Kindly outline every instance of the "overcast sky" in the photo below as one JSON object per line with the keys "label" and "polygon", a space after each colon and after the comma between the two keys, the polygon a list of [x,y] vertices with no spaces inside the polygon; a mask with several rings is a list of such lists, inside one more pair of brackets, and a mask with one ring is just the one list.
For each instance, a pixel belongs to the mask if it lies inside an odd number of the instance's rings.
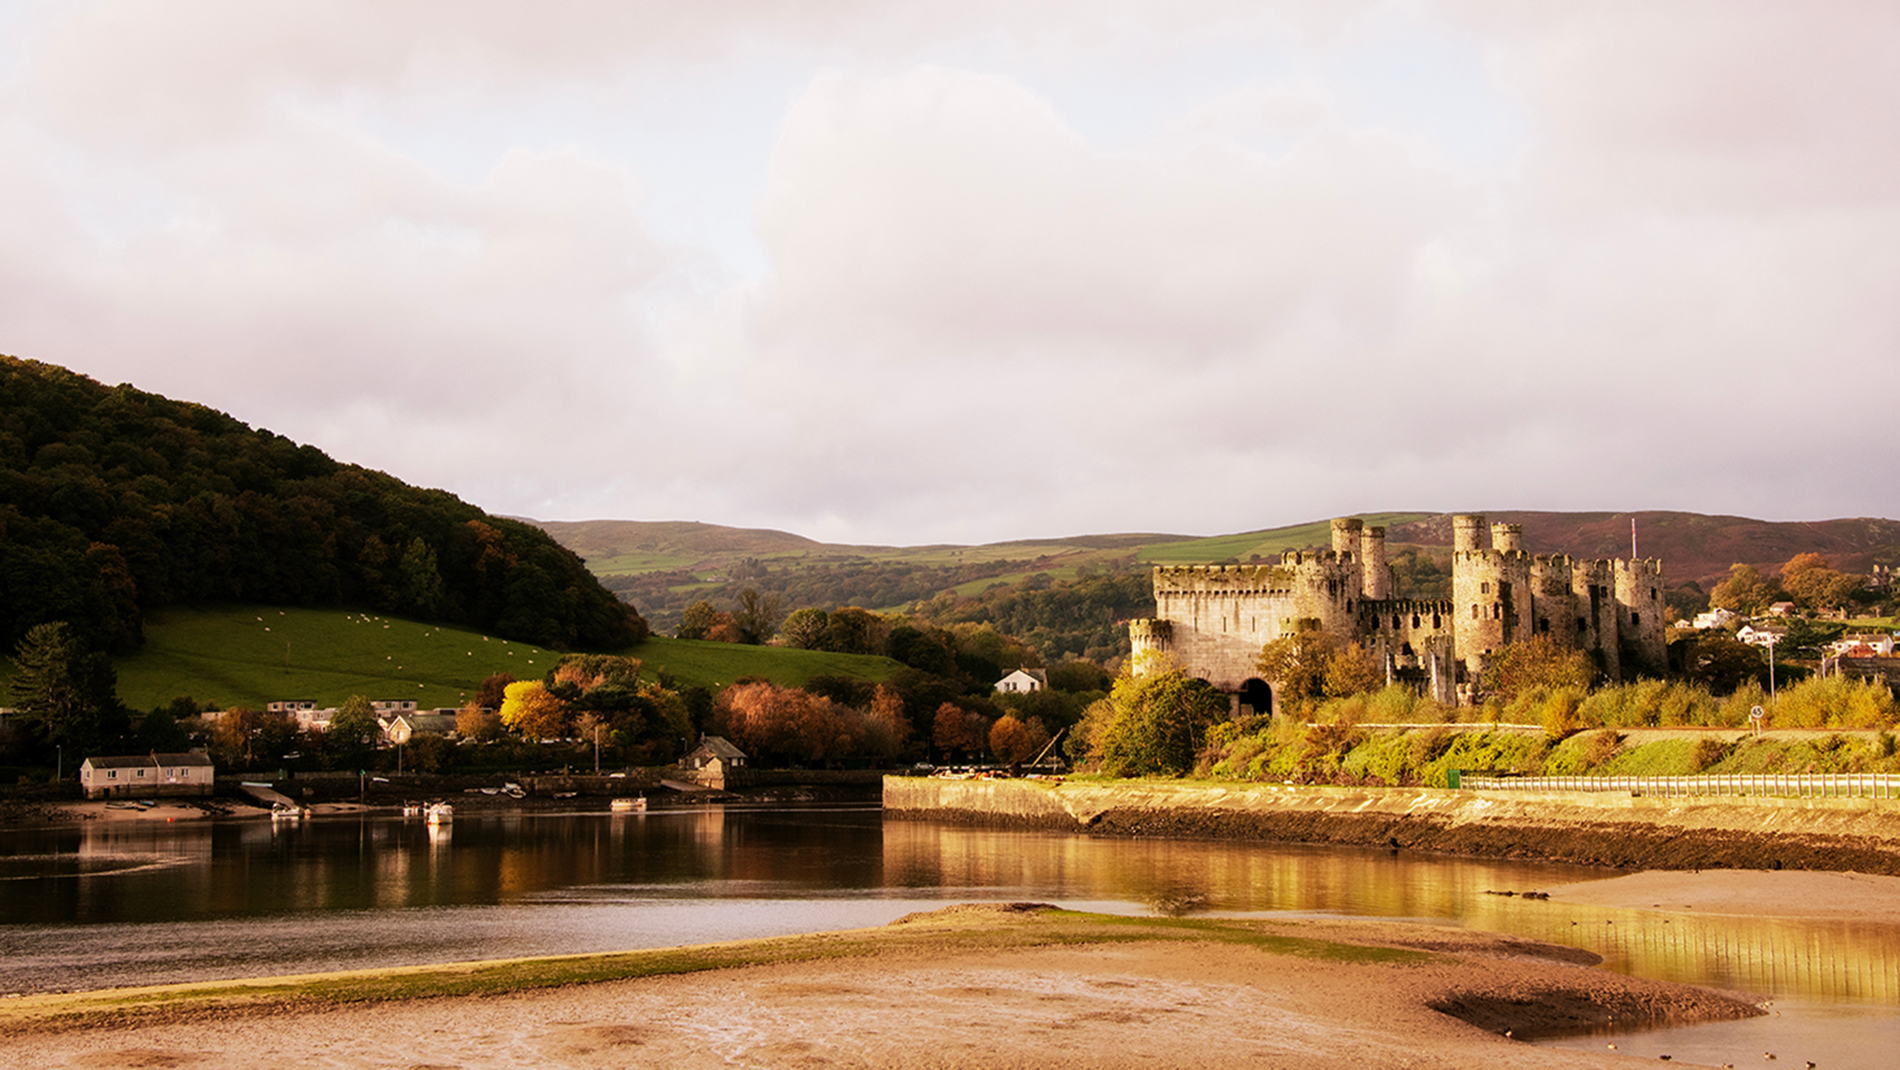
{"label": "overcast sky", "polygon": [[914,544],[1137,530],[1213,534],[1381,509],[1673,509],[1780,519],[1900,514],[1900,482],[1889,474],[1900,389],[1900,4],[1881,2],[1235,3],[1165,0],[828,2],[0,1],[0,350],[193,401],[497,512],[553,519],[683,519],[785,529],[829,541]]}

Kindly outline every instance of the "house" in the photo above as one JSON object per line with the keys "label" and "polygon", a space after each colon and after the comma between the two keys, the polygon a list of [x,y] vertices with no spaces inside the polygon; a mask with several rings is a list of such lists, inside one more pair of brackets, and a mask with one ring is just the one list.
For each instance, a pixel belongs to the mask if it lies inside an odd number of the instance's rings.
{"label": "house", "polygon": [[725,789],[728,775],[745,766],[747,755],[728,740],[720,736],[702,735],[699,745],[680,760],[681,768],[690,772],[693,780],[720,791]]}
{"label": "house", "polygon": [[1837,655],[1856,658],[1865,657],[1877,657],[1888,658],[1894,656],[1894,635],[1877,633],[1862,633],[1860,634],[1849,634],[1829,645],[1830,652]]}
{"label": "house", "polygon": [[1745,643],[1758,646],[1771,646],[1785,641],[1788,634],[1788,627],[1780,625],[1760,625],[1751,623],[1745,625],[1737,631],[1736,638]]}
{"label": "house", "polygon": [[1741,619],[1739,615],[1727,609],[1716,608],[1698,614],[1693,618],[1692,627],[1699,630],[1720,629],[1726,629]]}
{"label": "house", "polygon": [[1794,602],[1784,601],[1771,604],[1766,611],[1769,616],[1788,617],[1797,615],[1797,607]]}
{"label": "house", "polygon": [[1025,693],[1046,690],[1048,686],[1047,671],[1042,669],[1028,668],[1018,668],[999,680],[994,686],[994,691],[1001,693]]}
{"label": "house", "polygon": [[144,756],[99,756],[85,758],[80,767],[81,784],[87,798],[178,796],[208,796],[213,793],[215,765],[204,753],[166,754],[152,753]]}
{"label": "house", "polygon": [[383,729],[383,734],[389,745],[401,745],[409,743],[415,736],[424,735],[449,736],[457,730],[457,719],[454,711],[437,711],[428,713],[411,712],[399,714],[389,719]]}

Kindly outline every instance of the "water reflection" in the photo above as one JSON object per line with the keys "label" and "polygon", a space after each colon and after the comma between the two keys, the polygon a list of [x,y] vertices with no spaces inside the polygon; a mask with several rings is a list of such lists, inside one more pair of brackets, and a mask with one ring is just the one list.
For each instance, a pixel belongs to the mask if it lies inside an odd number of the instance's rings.
{"label": "water reflection", "polygon": [[1436,920],[1581,946],[1604,956],[1612,969],[1813,1001],[1900,1005],[1900,934],[1880,926],[1664,915],[1488,895],[1614,875],[1598,869],[1355,849],[1109,839],[885,821],[875,808],[746,809],[713,807],[639,814],[462,814],[443,827],[394,817],[321,817],[301,822],[107,823],[0,834],[0,989],[21,990],[655,946],[882,923],[947,900],[1034,899],[1087,908],[1166,913],[1318,913]]}

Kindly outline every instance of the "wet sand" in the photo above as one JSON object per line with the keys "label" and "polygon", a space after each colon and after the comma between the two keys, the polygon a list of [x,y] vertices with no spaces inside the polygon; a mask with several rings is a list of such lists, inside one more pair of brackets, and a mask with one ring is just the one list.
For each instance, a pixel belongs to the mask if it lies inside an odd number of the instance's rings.
{"label": "wet sand", "polygon": [[[252,1067],[261,1064],[343,1068],[678,1067],[1613,1067],[1653,1061],[1527,1045],[1526,1035],[1605,1021],[1699,1021],[1758,1013],[1748,1001],[1696,988],[1627,977],[1595,968],[1585,952],[1467,930],[1378,922],[1336,921],[1221,923],[1205,930],[1155,927],[966,906],[851,935],[867,943],[843,956],[499,994],[337,1004],[278,999],[259,1005],[165,1004],[146,995],[144,1022],[64,1028],[54,1016],[58,998],[0,1002],[0,1029],[12,1063],[39,1066]],[[1001,944],[972,948],[973,929]]]}
{"label": "wet sand", "polygon": [[1600,906],[1713,915],[1855,921],[1875,924],[1900,925],[1900,877],[1854,873],[1794,871],[1705,870],[1697,871],[1648,871],[1616,878],[1565,885],[1547,889],[1553,900]]}

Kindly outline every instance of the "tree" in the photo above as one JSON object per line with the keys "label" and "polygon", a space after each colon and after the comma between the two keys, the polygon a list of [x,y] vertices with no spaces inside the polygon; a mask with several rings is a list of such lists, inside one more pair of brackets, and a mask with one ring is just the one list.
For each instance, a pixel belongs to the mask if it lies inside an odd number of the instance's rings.
{"label": "tree", "polygon": [[733,614],[733,621],[738,630],[740,642],[751,645],[758,645],[767,642],[778,630],[780,622],[784,617],[779,596],[762,594],[755,588],[747,587],[739,595],[739,607]]}
{"label": "tree", "polygon": [[714,624],[715,610],[711,603],[701,599],[688,606],[683,612],[675,634],[677,638],[695,640],[705,639]]}
{"label": "tree", "polygon": [[398,591],[397,605],[401,612],[426,619],[434,619],[447,609],[448,597],[447,590],[440,573],[436,551],[418,535],[410,540],[397,567]]}
{"label": "tree", "polygon": [[497,712],[505,701],[505,688],[516,681],[510,673],[502,672],[489,675],[482,681],[472,702],[476,706]]}
{"label": "tree", "polygon": [[1749,681],[1757,681],[1764,689],[1769,683],[1765,651],[1718,632],[1705,632],[1696,637],[1691,678],[1709,688],[1712,693],[1719,695],[1730,694]]}
{"label": "tree", "polygon": [[1510,643],[1493,655],[1482,676],[1482,688],[1508,701],[1526,691],[1536,688],[1556,689],[1563,688],[1586,689],[1593,683],[1596,668],[1589,655],[1583,651],[1563,648],[1546,636],[1541,635],[1524,642]]}
{"label": "tree", "polygon": [[1106,720],[1095,733],[1103,770],[1115,776],[1158,775],[1182,776],[1192,767],[1205,730],[1227,715],[1228,700],[1205,681],[1189,677],[1177,668],[1139,677],[1125,676],[1117,680],[1107,700]]}
{"label": "tree", "polygon": [[1375,691],[1385,686],[1385,676],[1369,652],[1357,644],[1349,644],[1335,652],[1328,661],[1322,682],[1322,690],[1327,697],[1341,697]]}
{"label": "tree", "polygon": [[565,737],[568,717],[565,705],[539,681],[519,681],[506,686],[503,704],[499,712],[501,721],[506,727],[531,741]]}
{"label": "tree", "polygon": [[337,708],[322,736],[322,745],[327,764],[336,769],[363,768],[373,753],[381,730],[371,701],[362,695],[352,695]]}
{"label": "tree", "polygon": [[56,621],[33,626],[20,641],[14,656],[15,670],[11,688],[14,706],[25,721],[36,726],[47,742],[77,754],[92,751],[116,739],[128,726],[128,717],[116,694],[116,674],[105,654],[89,651],[64,621]]}
{"label": "tree", "polygon": [[1729,577],[1718,583],[1710,594],[1711,606],[1749,615],[1759,614],[1781,597],[1780,582],[1772,578],[1765,578],[1753,566],[1738,563],[1731,566]]}
{"label": "tree", "polygon": [[822,609],[807,607],[793,611],[780,626],[780,632],[792,646],[801,649],[816,649],[822,641],[828,622],[828,614]]}
{"label": "tree", "polygon": [[1265,644],[1257,661],[1257,667],[1265,680],[1279,684],[1281,701],[1318,698],[1324,695],[1327,672],[1340,646],[1338,639],[1318,629],[1301,629]]}
{"label": "tree", "polygon": [[1800,607],[1809,612],[1844,607],[1864,583],[1863,577],[1834,570],[1826,558],[1816,552],[1795,555],[1780,571],[1781,586]]}
{"label": "tree", "polygon": [[478,742],[492,742],[504,735],[504,728],[497,710],[500,700],[493,706],[488,706],[478,698],[463,706],[456,714],[456,731],[461,737]]}
{"label": "tree", "polygon": [[1032,717],[1026,723],[1012,714],[1005,714],[992,725],[989,734],[989,745],[991,753],[998,761],[1014,766],[1035,756],[1049,743],[1049,734],[1040,719]]}

